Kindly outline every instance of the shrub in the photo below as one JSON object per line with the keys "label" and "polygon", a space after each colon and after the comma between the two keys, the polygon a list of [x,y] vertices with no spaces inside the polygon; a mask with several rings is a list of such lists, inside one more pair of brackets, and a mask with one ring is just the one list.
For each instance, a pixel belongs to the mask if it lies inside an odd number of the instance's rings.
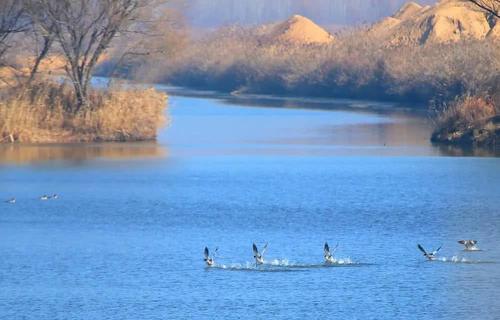
{"label": "shrub", "polygon": [[28,87],[4,88],[0,95],[0,140],[4,142],[76,142],[150,140],[155,139],[157,129],[167,121],[164,112],[166,105],[166,95],[153,89],[133,89],[115,88],[108,90],[91,89],[88,106],[76,112],[71,108],[74,104],[74,94],[71,88],[65,83],[60,84],[46,80],[32,84]]}
{"label": "shrub", "polygon": [[500,147],[500,112],[495,106],[492,100],[477,96],[464,96],[453,103],[438,114],[435,128],[430,141],[448,144],[456,144],[466,146],[478,146],[491,147],[498,150]]}
{"label": "shrub", "polygon": [[456,127],[461,126],[466,127],[481,121],[486,120],[496,115],[497,111],[494,104],[490,101],[482,97],[472,96],[465,96],[452,103],[451,105],[440,112],[437,117],[436,124],[438,129],[445,127]]}
{"label": "shrub", "polygon": [[236,28],[224,29],[192,43],[175,57],[163,63],[149,68],[160,71],[156,80],[179,85],[227,91],[251,91],[257,93],[276,93],[280,94],[398,100],[425,103],[432,99],[444,101],[453,100],[455,96],[469,93],[473,95],[486,91],[491,94],[495,83],[500,82],[500,43],[489,41],[464,41],[455,43],[389,47],[363,30],[358,30],[340,35],[332,45],[298,45],[279,43],[271,44],[260,41],[259,30]]}

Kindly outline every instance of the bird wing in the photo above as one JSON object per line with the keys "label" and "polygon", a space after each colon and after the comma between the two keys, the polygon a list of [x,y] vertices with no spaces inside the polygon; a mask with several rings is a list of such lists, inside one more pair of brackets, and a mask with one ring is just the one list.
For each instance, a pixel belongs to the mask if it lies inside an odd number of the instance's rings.
{"label": "bird wing", "polygon": [[253,248],[252,246],[254,256],[257,257],[259,254],[257,246],[256,247],[255,243],[253,243]]}
{"label": "bird wing", "polygon": [[337,249],[339,245],[339,244],[338,242],[332,251],[332,254],[334,254]]}
{"label": "bird wing", "polygon": [[424,253],[424,255],[427,255],[427,253],[423,247],[419,244],[417,244],[418,249]]}
{"label": "bird wing", "polygon": [[268,243],[266,243],[263,248],[262,251],[261,255],[263,256],[265,253],[267,249],[268,245]]}
{"label": "bird wing", "polygon": [[431,255],[436,255],[440,250],[442,246],[439,247],[431,253],[433,254]]}
{"label": "bird wing", "polygon": [[208,247],[205,247],[204,251],[204,255],[205,259],[208,259],[209,257],[209,251]]}
{"label": "bird wing", "polygon": [[477,240],[470,240],[470,242],[472,245],[476,245],[477,244]]}
{"label": "bird wing", "polygon": [[458,243],[464,245],[465,245],[466,241],[467,240],[459,240]]}
{"label": "bird wing", "polygon": [[329,246],[327,242],[325,242],[324,247],[324,253],[326,256],[330,254],[330,251]]}

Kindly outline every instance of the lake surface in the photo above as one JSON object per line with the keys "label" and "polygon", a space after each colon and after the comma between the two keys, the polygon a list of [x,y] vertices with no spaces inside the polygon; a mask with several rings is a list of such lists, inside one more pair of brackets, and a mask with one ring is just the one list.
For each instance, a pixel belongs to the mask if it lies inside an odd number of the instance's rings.
{"label": "lake surface", "polygon": [[[360,319],[499,319],[500,307],[500,159],[488,153],[434,147],[428,143],[430,124],[424,115],[416,115],[389,105],[362,102],[289,99],[283,100],[270,97],[219,97],[206,93],[171,90],[178,95],[170,97],[171,126],[160,133],[159,143],[105,144],[62,146],[0,146],[0,200],[16,197],[16,204],[0,203],[0,319],[310,319],[327,318]],[[252,256],[252,241],[260,247],[269,242],[265,265],[256,267]],[[332,248],[339,242],[335,266],[323,265],[323,244],[327,240]],[[215,268],[204,268],[203,247],[219,248]],[[428,262],[416,248],[417,242],[430,250],[442,245],[438,261]],[[456,240],[477,239],[481,252],[464,252]],[[60,194],[57,200],[40,201],[41,194]]]}

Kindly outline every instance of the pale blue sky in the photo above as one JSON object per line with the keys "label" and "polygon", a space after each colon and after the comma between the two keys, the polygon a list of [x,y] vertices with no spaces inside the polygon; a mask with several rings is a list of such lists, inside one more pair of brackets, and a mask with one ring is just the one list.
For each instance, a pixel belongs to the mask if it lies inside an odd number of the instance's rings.
{"label": "pale blue sky", "polygon": [[[203,27],[215,27],[227,24],[236,24],[248,25],[272,22],[285,19],[293,14],[302,14],[323,25],[349,25],[373,22],[385,16],[390,15],[408,1],[402,0],[188,0],[183,3],[187,8],[187,15],[192,25]],[[435,3],[435,0],[421,0],[417,2],[423,5]]]}

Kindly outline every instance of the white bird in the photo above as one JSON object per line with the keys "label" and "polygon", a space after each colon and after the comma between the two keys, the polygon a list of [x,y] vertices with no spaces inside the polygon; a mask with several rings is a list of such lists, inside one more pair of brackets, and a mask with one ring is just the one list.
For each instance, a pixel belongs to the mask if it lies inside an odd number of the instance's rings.
{"label": "white bird", "polygon": [[263,257],[267,249],[268,243],[265,244],[262,250],[262,253],[259,253],[259,251],[255,243],[253,243],[253,255],[255,259],[257,265],[263,264],[264,263],[264,259]]}
{"label": "white bird", "polygon": [[6,203],[15,204],[16,202],[16,198],[11,198],[5,201]]}
{"label": "white bird", "polygon": [[210,256],[208,247],[205,247],[204,252],[204,260],[207,266],[210,267],[214,265],[215,264],[215,260],[214,259],[216,254],[218,250],[218,248],[215,249],[214,254],[211,258]]}
{"label": "white bird", "polygon": [[335,263],[335,259],[333,255],[338,247],[339,244],[337,243],[333,250],[331,252],[327,242],[325,242],[324,247],[324,255],[325,263],[331,264]]}
{"label": "white bird", "polygon": [[44,195],[40,197],[40,200],[45,200],[43,201],[48,200],[49,200],[49,196],[45,195]]}
{"label": "white bird", "polygon": [[48,198],[52,199],[58,199],[58,195],[57,194],[54,194]]}
{"label": "white bird", "polygon": [[477,242],[476,240],[460,240],[457,242],[465,246],[464,250],[467,251],[479,251],[480,249],[476,246]]}
{"label": "white bird", "polygon": [[423,252],[424,256],[430,261],[432,261],[436,259],[438,257],[436,256],[438,252],[441,248],[441,246],[439,247],[435,250],[431,252],[427,252],[420,244],[417,244],[418,249]]}

